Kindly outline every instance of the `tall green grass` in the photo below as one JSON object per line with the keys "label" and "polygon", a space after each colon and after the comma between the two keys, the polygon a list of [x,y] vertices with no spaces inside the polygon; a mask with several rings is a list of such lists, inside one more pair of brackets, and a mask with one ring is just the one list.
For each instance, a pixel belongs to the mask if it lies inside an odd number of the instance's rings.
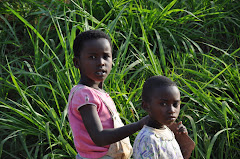
{"label": "tall green grass", "polygon": [[[113,68],[105,83],[104,87],[114,100],[121,116],[126,124],[136,121],[146,114],[141,108],[141,91],[144,81],[152,75],[164,75],[170,77],[178,83],[182,97],[182,107],[179,119],[183,121],[196,144],[196,148],[192,154],[192,158],[231,158],[236,159],[240,157],[239,133],[240,101],[240,80],[239,65],[240,51],[239,44],[240,40],[239,33],[240,29],[239,2],[230,0],[219,0],[209,1],[197,0],[193,1],[183,0],[178,1],[174,0],[170,1],[152,0],[148,1],[122,0],[106,1],[102,0],[96,1],[76,1],[72,0],[67,3],[47,0],[43,1],[22,0],[21,2],[2,2],[0,20],[0,55],[1,59],[0,70],[0,105],[1,109],[0,114],[0,158],[74,158],[76,151],[73,144],[72,134],[67,118],[67,111],[66,107],[68,95],[73,85],[77,84],[80,78],[79,71],[73,67],[73,42],[77,33],[90,29],[102,29],[111,36],[113,43]],[[133,142],[136,133],[130,137]]]}

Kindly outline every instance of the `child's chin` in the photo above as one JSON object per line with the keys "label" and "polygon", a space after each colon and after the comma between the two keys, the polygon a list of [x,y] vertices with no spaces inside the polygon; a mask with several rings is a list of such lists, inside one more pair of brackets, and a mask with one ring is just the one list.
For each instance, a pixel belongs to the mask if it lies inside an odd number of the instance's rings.
{"label": "child's chin", "polygon": [[171,121],[166,124],[168,126],[173,124],[174,122],[175,124],[175,120],[173,121]]}
{"label": "child's chin", "polygon": [[98,82],[102,82],[106,79],[103,77],[99,77],[94,80]]}

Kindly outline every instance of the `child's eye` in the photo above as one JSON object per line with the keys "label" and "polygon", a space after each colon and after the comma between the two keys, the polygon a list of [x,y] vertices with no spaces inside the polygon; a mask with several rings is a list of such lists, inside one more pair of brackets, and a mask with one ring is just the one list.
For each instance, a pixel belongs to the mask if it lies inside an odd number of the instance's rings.
{"label": "child's eye", "polygon": [[107,54],[106,53],[103,57],[104,59],[108,59],[110,56]]}
{"label": "child's eye", "polygon": [[180,103],[181,102],[176,102],[172,105],[175,107],[177,107]]}
{"label": "child's eye", "polygon": [[95,59],[97,57],[95,56],[90,56],[91,59]]}
{"label": "child's eye", "polygon": [[163,102],[164,103],[160,103],[160,106],[167,106],[167,103]]}

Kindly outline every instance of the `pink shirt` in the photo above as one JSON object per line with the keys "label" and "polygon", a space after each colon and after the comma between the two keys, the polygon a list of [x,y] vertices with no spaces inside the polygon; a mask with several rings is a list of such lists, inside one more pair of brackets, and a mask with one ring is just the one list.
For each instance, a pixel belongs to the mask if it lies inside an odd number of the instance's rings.
{"label": "pink shirt", "polygon": [[71,97],[74,90],[78,87],[83,87],[74,92],[74,94],[71,101],[69,101],[68,112],[68,117],[69,121],[73,134],[75,147],[80,156],[87,158],[99,158],[104,156],[107,152],[110,145],[104,146],[102,147],[96,146],[90,137],[86,129],[82,120],[82,118],[78,109],[82,106],[89,104],[95,105],[100,119],[103,127],[103,129],[113,128],[113,121],[111,117],[111,115],[108,109],[100,98],[99,96],[107,103],[110,108],[111,106],[112,111],[117,112],[115,105],[112,99],[108,94],[86,86],[82,85],[78,85],[73,87],[69,95],[69,99]]}

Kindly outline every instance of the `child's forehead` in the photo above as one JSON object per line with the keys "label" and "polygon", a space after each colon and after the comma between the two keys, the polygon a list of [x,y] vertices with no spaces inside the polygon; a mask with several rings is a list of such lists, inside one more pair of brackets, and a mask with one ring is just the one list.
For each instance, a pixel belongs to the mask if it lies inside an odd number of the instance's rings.
{"label": "child's forehead", "polygon": [[163,97],[171,95],[177,96],[175,95],[179,96],[177,95],[181,93],[180,92],[177,86],[158,86],[154,88],[152,92],[152,96],[159,96],[157,97],[165,96]]}
{"label": "child's forehead", "polygon": [[84,41],[82,45],[82,49],[86,49],[87,47],[87,49],[96,48],[104,48],[102,47],[107,48],[111,48],[111,45],[107,39],[103,38],[99,38],[97,39],[93,39]]}
{"label": "child's forehead", "polygon": [[90,54],[100,54],[105,53],[113,55],[112,54],[112,49],[110,44],[108,40],[104,38],[98,38],[100,39],[88,40],[81,44],[81,48],[79,53],[80,57],[88,56]]}
{"label": "child's forehead", "polygon": [[88,39],[83,41],[83,45],[85,45],[97,43],[109,43],[107,44],[111,45],[109,41],[107,40],[109,39],[103,38],[97,38],[95,39]]}
{"label": "child's forehead", "polygon": [[153,88],[159,91],[162,91],[172,89],[178,89],[178,87],[174,85],[159,85],[161,86],[157,85]]}

